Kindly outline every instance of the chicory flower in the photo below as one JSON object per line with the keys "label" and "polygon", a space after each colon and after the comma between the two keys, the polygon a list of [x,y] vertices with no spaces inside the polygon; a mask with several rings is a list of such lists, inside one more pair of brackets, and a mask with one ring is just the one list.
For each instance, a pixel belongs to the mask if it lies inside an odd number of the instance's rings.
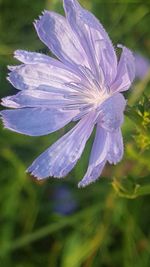
{"label": "chicory flower", "polygon": [[146,58],[138,53],[134,53],[135,63],[135,78],[139,79],[143,79],[148,73],[150,70],[150,63],[149,59]]}
{"label": "chicory flower", "polygon": [[21,91],[15,95],[3,98],[2,105],[14,109],[8,110],[3,110],[1,114],[3,121],[5,127],[13,131],[24,134],[34,136],[39,136],[48,134],[60,129],[72,121],[77,122],[75,126],[55,143],[38,157],[28,169],[31,174],[39,179],[43,179],[49,177],[54,177],[61,178],[65,176],[71,171],[78,161],[91,134],[95,126],[97,129],[89,161],[89,165],[86,173],[83,179],[79,182],[79,187],[83,187],[97,180],[101,173],[107,161],[112,164],[115,164],[121,160],[123,155],[123,143],[121,131],[121,126],[123,122],[123,113],[127,102],[121,92],[128,90],[134,78],[135,74],[134,59],[130,50],[123,46],[118,46],[123,49],[118,63],[116,54],[112,43],[103,27],[93,14],[81,7],[79,3],[75,0],[63,0],[66,17],[53,12],[45,11],[34,24],[38,35],[41,40],[51,51],[58,59],[38,53],[16,50],[15,57],[24,64],[18,66],[10,67],[10,73],[8,79],[14,87]]}

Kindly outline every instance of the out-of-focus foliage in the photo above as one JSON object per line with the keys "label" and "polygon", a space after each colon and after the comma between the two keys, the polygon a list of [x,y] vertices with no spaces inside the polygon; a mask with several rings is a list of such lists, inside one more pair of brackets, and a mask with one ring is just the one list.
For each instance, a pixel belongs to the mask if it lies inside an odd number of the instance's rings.
{"label": "out-of-focus foliage", "polygon": [[[123,127],[125,154],[123,160],[116,166],[107,165],[100,180],[96,183],[84,189],[77,189],[76,184],[82,177],[86,168],[90,151],[92,138],[89,142],[84,153],[76,167],[64,180],[51,179],[41,182],[37,182],[26,174],[25,170],[35,157],[62,135],[64,130],[46,137],[32,137],[24,136],[2,129],[2,123],[0,127],[0,186],[1,190],[0,197],[0,266],[7,267],[87,267],[150,267],[150,242],[149,238],[150,212],[149,198],[150,188],[150,73],[141,81],[135,82],[126,96],[129,100]],[[6,81],[7,74],[6,65],[17,64],[12,55],[13,51],[18,48],[23,49],[49,52],[39,40],[35,33],[32,23],[44,9],[52,9],[58,12],[63,12],[61,2],[57,0],[13,0],[0,0],[0,97],[16,92]],[[149,1],[136,1],[122,0],[118,1],[84,0],[82,4],[91,9],[104,25],[115,45],[120,42],[133,50],[150,58],[150,6]],[[52,197],[55,189],[65,184],[71,191],[73,200],[77,205],[76,209],[68,215],[55,213],[54,205],[60,203]]]}

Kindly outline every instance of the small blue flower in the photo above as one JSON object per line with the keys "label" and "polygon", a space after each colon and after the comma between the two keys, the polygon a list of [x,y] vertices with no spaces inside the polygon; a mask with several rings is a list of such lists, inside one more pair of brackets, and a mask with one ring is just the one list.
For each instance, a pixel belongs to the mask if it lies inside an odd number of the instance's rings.
{"label": "small blue flower", "polygon": [[59,214],[66,215],[73,213],[77,208],[77,202],[73,193],[69,187],[68,186],[64,186],[60,185],[60,186],[55,187],[52,194],[52,205],[53,211]]}
{"label": "small blue flower", "polygon": [[5,110],[1,112],[2,117],[5,127],[16,132],[33,136],[39,136],[48,134],[60,129],[72,121],[78,121],[75,127],[67,133],[37,158],[29,168],[28,171],[40,180],[51,176],[61,178],[67,175],[77,163],[92,132],[95,126],[97,127],[96,134],[92,149],[87,172],[78,187],[83,187],[97,180],[101,173],[106,162],[115,164],[121,160],[123,155],[123,142],[120,128],[123,122],[123,113],[125,108],[126,102],[121,92],[128,90],[134,78],[135,74],[134,59],[131,52],[125,47],[118,45],[123,50],[119,62],[117,62],[116,54],[112,44],[105,30],[98,20],[88,11],[82,8],[76,0],[64,0],[64,9],[66,14],[66,18],[53,12],[45,11],[34,24],[38,35],[41,40],[59,60],[53,58],[39,53],[30,52],[19,50],[15,51],[15,57],[24,64],[10,68],[10,73],[8,79],[14,87],[20,90],[18,94],[4,98],[2,101],[3,106],[14,108],[13,110]]}

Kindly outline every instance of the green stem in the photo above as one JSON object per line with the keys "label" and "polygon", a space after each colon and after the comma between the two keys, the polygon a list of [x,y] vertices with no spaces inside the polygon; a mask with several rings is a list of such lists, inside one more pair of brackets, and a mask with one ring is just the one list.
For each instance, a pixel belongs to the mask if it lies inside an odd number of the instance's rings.
{"label": "green stem", "polygon": [[69,217],[61,218],[61,221],[48,225],[32,233],[26,235],[16,240],[12,241],[12,243],[7,245],[6,251],[12,251],[22,247],[28,245],[28,244],[38,240],[65,227],[76,223],[81,217],[85,218],[86,215],[89,215],[89,213],[94,213],[100,209],[101,208],[100,204],[98,204],[93,207],[91,207],[83,211]]}

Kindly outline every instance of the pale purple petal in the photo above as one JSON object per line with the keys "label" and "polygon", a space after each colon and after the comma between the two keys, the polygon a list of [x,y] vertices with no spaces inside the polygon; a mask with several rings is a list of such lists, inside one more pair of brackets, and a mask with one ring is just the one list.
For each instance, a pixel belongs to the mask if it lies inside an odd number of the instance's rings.
{"label": "pale purple petal", "polygon": [[2,117],[3,123],[5,128],[9,129],[18,133],[20,133],[32,136],[39,136],[48,134],[53,132],[63,127],[72,120],[72,118],[78,113],[75,111],[64,112],[57,110],[42,108],[24,108],[22,109],[8,110],[4,110],[0,112],[0,114]]}
{"label": "pale purple petal", "polygon": [[78,187],[84,187],[98,179],[101,174],[101,173],[106,162],[107,154],[109,146],[109,142],[108,135],[107,131],[102,128],[101,128],[100,124],[98,124],[95,138],[92,148],[91,154],[90,156],[89,165],[86,173],[83,179],[79,182]]}
{"label": "pale purple petal", "polygon": [[124,91],[128,90],[130,88],[133,81],[135,77],[135,60],[133,56],[131,51],[125,47],[120,45],[118,46],[122,48],[122,53],[120,58],[117,70],[117,75],[115,80],[111,87],[111,91],[121,92]]}
{"label": "pale purple petal", "polygon": [[124,118],[123,113],[126,105],[126,101],[123,95],[119,93],[113,95],[102,103],[99,108],[100,112],[99,119],[99,121],[102,127],[108,131],[113,131],[119,128],[123,122]]}
{"label": "pale purple petal", "polygon": [[115,131],[116,132],[109,133],[109,148],[108,152],[107,159],[110,164],[115,164],[122,160],[124,149],[123,144],[123,140],[121,130],[120,128]]}
{"label": "pale purple petal", "polygon": [[66,65],[64,65],[59,61],[47,55],[41,53],[33,52],[22,50],[17,50],[14,52],[14,56],[15,58],[23,63],[28,64],[36,64],[38,63],[51,64],[55,66],[61,67]]}
{"label": "pale purple petal", "polygon": [[[60,71],[61,73],[61,69],[68,71],[70,73],[75,74],[75,76],[73,77],[79,76],[82,78],[83,78],[83,74],[81,71],[76,65],[71,67],[70,64],[68,67],[68,64],[65,64],[59,60],[56,59],[44,54],[35,52],[31,52],[23,50],[16,50],[14,53],[14,57],[18,60],[22,62],[22,63],[29,64],[33,65],[34,64],[42,63],[50,65],[54,68],[57,68],[53,70],[56,71]],[[14,68],[15,67],[12,67],[12,71]],[[67,71],[66,74],[68,75]],[[78,66],[81,67],[81,65]],[[11,66],[10,69],[11,71]],[[84,77],[85,79],[85,76]]]}
{"label": "pale purple petal", "polygon": [[49,109],[54,110],[54,112],[58,110],[62,112],[70,111],[74,111],[75,116],[72,121],[74,121],[78,120],[90,111],[92,107],[92,104],[90,104],[86,103],[84,99],[84,94],[82,98],[78,92],[70,93],[72,92],[65,92],[54,87],[54,91],[50,92],[37,90],[24,90],[19,92],[18,94],[2,98],[2,103],[0,104],[6,107],[18,109],[21,108],[27,108],[25,107],[31,108],[36,107]]}
{"label": "pale purple petal", "polygon": [[75,64],[79,64],[88,66],[86,56],[82,47],[79,42],[77,37],[73,32],[70,26],[67,22],[65,18],[62,16],[53,12],[51,12],[45,11],[41,17],[40,15],[40,19],[35,22],[35,27],[39,37],[40,38],[42,42],[44,42],[55,55],[57,57],[63,62],[68,64],[71,66]]}
{"label": "pale purple petal", "polygon": [[68,85],[69,83],[74,82],[80,83],[82,81],[81,80],[78,76],[71,72],[67,70],[52,64],[51,64],[37,63],[39,64],[35,64],[21,65],[11,68],[12,70],[9,74],[9,80],[14,87],[20,90],[32,90],[37,89],[39,90],[50,91],[54,88],[64,89],[68,91],[71,90]]}
{"label": "pale purple petal", "polygon": [[72,129],[55,143],[35,160],[31,166],[28,170],[33,175],[39,179],[48,178],[46,177],[52,176],[60,178],[66,176],[71,170],[75,165],[80,157],[84,149],[86,143],[88,139],[92,132],[94,126],[95,120],[95,113],[93,112],[89,114],[81,119],[76,126]]}
{"label": "pale purple petal", "polygon": [[95,17],[95,16],[88,11],[82,8],[76,0],[64,0],[64,7],[66,14],[68,20],[72,28],[76,34],[79,38],[81,44],[85,51],[88,58],[89,64],[92,70],[96,76],[99,82],[101,82],[101,76],[99,71],[100,67],[104,73],[107,84],[109,86],[111,82],[115,79],[117,68],[117,58],[112,44],[106,32],[103,27],[100,23]]}
{"label": "pale purple petal", "polygon": [[[36,90],[26,90],[22,91],[15,95],[10,96],[3,98],[2,97],[2,102],[1,104],[6,107],[14,108],[33,107],[40,107],[60,110],[62,107],[62,109],[69,108],[71,106],[75,108],[77,100],[76,99],[72,100],[69,100],[69,92],[64,93],[63,91],[56,88],[53,89],[55,90],[51,92]],[[67,97],[68,94],[68,99]]]}
{"label": "pale purple petal", "polygon": [[[24,51],[26,50],[16,50],[14,54],[14,57],[23,63],[27,64],[31,64],[31,65],[35,64],[42,63],[46,64],[47,68],[51,65],[51,72],[55,73],[55,74],[60,72],[61,73],[63,69],[64,71],[64,75],[70,76],[73,82],[77,81],[75,80],[82,81],[86,88],[89,85],[91,90],[91,87],[95,86],[94,82],[96,83],[95,77],[93,75],[90,69],[84,65],[85,66],[79,65],[80,66],[75,66],[74,68],[62,63],[62,62],[49,56],[39,53]],[[17,70],[18,66],[12,66],[11,65],[10,70],[14,71]],[[104,79],[102,70],[100,69],[101,72],[102,84]],[[74,77],[73,75],[74,73]]]}

